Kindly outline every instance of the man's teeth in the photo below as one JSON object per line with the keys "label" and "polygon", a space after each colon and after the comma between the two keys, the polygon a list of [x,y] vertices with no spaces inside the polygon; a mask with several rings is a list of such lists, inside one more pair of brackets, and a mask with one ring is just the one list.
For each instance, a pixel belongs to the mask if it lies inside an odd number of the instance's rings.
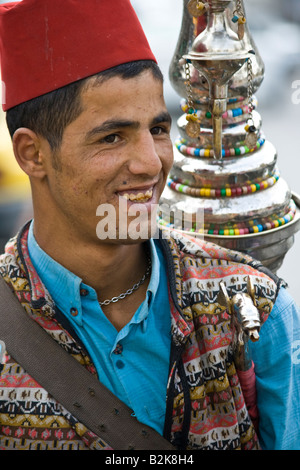
{"label": "man's teeth", "polygon": [[153,193],[153,191],[152,190],[148,190],[144,193],[142,192],[136,193],[138,194],[132,193],[125,193],[121,196],[128,200],[133,201],[144,202],[148,200],[152,197]]}

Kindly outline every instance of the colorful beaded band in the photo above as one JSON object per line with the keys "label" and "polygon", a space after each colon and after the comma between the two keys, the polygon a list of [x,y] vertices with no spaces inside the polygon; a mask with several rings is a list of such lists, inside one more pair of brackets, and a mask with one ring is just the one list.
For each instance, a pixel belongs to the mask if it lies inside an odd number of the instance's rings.
{"label": "colorful beaded band", "polygon": [[[296,205],[292,199],[287,213],[283,217],[271,219],[268,221],[259,223],[259,221],[249,221],[247,226],[240,224],[235,224],[227,228],[219,226],[215,224],[204,224],[204,228],[197,229],[195,228],[190,228],[188,231],[191,233],[206,235],[238,236],[259,233],[283,226],[287,224],[293,220],[295,216],[296,212]],[[159,225],[169,228],[174,228],[173,224],[165,221],[160,217],[158,220]],[[181,228],[175,227],[176,228],[180,229]]]}
{"label": "colorful beaded band", "polygon": [[[179,152],[187,156],[214,158],[214,150],[210,148],[198,148],[185,145],[187,139],[180,138],[175,141],[175,145]],[[260,137],[257,141],[256,145],[253,149],[249,149],[246,145],[234,148],[226,149],[222,148],[222,157],[230,157],[243,155],[254,152],[263,146],[265,142],[265,137]]]}
{"label": "colorful beaded band", "polygon": [[[248,104],[246,104],[238,108],[236,108],[228,109],[222,116],[223,120],[224,119],[230,118],[230,119],[249,113],[249,108]],[[196,114],[199,120],[206,118],[209,119],[213,118],[212,117],[212,113],[208,111],[205,112],[201,110],[196,110]],[[195,109],[190,109],[186,101],[187,100],[181,100],[181,101],[180,105],[183,112],[187,114],[190,113],[195,113]],[[255,109],[256,103],[257,102],[254,102],[253,109]]]}
{"label": "colorful beaded band", "polygon": [[278,171],[274,175],[265,180],[258,183],[251,183],[238,187],[226,187],[217,189],[204,187],[200,188],[194,188],[182,183],[176,181],[169,177],[167,183],[169,187],[177,192],[183,193],[195,197],[220,198],[232,197],[236,197],[249,194],[263,190],[264,190],[274,185],[278,180],[280,176]]}

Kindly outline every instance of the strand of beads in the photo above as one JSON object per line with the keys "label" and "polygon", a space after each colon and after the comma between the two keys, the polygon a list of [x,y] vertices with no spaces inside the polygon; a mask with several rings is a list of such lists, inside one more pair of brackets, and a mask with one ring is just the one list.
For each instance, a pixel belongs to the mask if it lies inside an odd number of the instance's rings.
{"label": "strand of beads", "polygon": [[204,112],[201,110],[195,110],[190,107],[187,103],[186,100],[182,99],[181,102],[180,106],[182,111],[186,114],[188,115],[189,114],[195,113],[198,119],[200,119],[204,116]]}
{"label": "strand of beads", "polygon": [[[275,216],[267,221],[262,221],[252,220],[248,221],[248,224],[243,224],[225,225],[221,226],[216,224],[204,224],[204,226],[200,228],[194,226],[188,230],[191,233],[206,235],[229,236],[239,236],[259,233],[278,228],[287,224],[293,220],[296,214],[296,205],[292,199],[287,213],[282,217]],[[158,221],[159,225],[163,227],[181,229],[180,227],[176,227],[171,223],[163,220],[162,216],[160,214]]]}
{"label": "strand of beads", "polygon": [[[227,110],[222,116],[223,119],[232,121],[233,119],[249,113],[249,108],[248,104],[244,104],[237,108],[228,108]],[[192,113],[196,115],[199,120],[203,120],[204,118],[209,119],[213,118],[212,117],[212,113],[209,111],[207,111],[191,109],[188,105],[185,99],[181,100],[181,107],[182,111],[188,115]]]}
{"label": "strand of beads", "polygon": [[[296,212],[296,206],[292,200],[288,212],[282,217],[276,217],[267,222],[263,222],[255,220],[250,220],[247,225],[241,226],[237,224],[233,226],[229,227],[219,227],[215,225],[211,224],[208,227],[205,223],[204,228],[198,230],[198,233],[210,235],[232,236],[245,235],[256,233],[260,233],[266,231],[286,225],[288,223],[294,219]],[[191,229],[191,231],[196,231],[195,229]]]}
{"label": "strand of beads", "polygon": [[[249,110],[248,105],[245,105],[245,106],[238,108],[228,109],[222,116],[223,119],[233,118],[238,117],[244,114],[247,114]],[[211,119],[212,117],[212,113],[208,111],[204,114],[207,119]]]}
{"label": "strand of beads", "polygon": [[228,186],[221,188],[211,188],[207,187],[195,188],[191,187],[186,184],[176,181],[170,177],[168,178],[167,183],[169,187],[177,192],[183,193],[195,197],[216,198],[237,197],[245,195],[264,190],[274,185],[278,180],[280,176],[278,171],[276,172],[266,180],[259,182],[246,184],[242,186],[237,187],[233,187]]}
{"label": "strand of beads", "polygon": [[[175,145],[179,152],[186,156],[214,158],[214,150],[210,148],[199,148],[186,145],[186,139],[180,138],[175,140]],[[243,155],[254,152],[263,146],[265,142],[265,138],[261,136],[257,141],[256,146],[251,149],[245,145],[243,146],[227,149],[222,148],[222,157],[233,157]]]}
{"label": "strand of beads", "polygon": [[241,1],[242,0],[237,0],[236,10],[233,13],[232,22],[238,24],[238,34],[239,40],[242,40],[244,36],[246,20],[245,15]]}

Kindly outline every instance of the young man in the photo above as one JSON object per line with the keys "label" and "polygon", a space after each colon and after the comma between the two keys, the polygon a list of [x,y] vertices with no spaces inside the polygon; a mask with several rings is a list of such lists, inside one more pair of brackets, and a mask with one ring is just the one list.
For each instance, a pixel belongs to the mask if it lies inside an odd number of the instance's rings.
{"label": "young man", "polygon": [[[128,0],[77,0],[44,0],[24,0],[2,6],[0,11],[2,78],[6,92],[4,107],[17,161],[30,178],[34,217],[7,246],[0,263],[1,274],[33,321],[49,333],[51,337],[132,410],[133,418],[151,427],[180,449],[221,449],[296,448],[299,437],[299,395],[297,361],[293,361],[293,347],[299,339],[299,313],[278,279],[248,257],[174,233],[148,239],[138,234],[153,233],[153,208],[157,205],[172,163],[172,145],[169,136],[171,121],[163,99],[162,76]],[[101,430],[96,434],[45,390],[7,350],[0,380],[0,449],[111,449]],[[251,349],[255,367],[258,396],[256,401],[253,368],[240,372],[233,345],[234,331],[231,315],[218,301],[220,280],[232,293],[245,292],[248,276],[253,281],[262,327],[260,340]],[[103,219],[112,229],[108,238],[103,231]],[[255,426],[259,407],[260,428]],[[138,211],[144,215],[136,224]],[[135,226],[135,238],[129,228]],[[109,212],[114,221],[105,218]]]}

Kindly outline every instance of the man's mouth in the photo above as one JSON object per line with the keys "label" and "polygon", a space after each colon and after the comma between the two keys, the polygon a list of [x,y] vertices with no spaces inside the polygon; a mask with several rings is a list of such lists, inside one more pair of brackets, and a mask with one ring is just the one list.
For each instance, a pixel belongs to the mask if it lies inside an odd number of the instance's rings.
{"label": "man's mouth", "polygon": [[121,197],[122,197],[131,202],[134,202],[143,203],[147,202],[152,198],[153,194],[153,188],[144,191],[140,190],[133,190],[126,192],[120,192],[117,194]]}

